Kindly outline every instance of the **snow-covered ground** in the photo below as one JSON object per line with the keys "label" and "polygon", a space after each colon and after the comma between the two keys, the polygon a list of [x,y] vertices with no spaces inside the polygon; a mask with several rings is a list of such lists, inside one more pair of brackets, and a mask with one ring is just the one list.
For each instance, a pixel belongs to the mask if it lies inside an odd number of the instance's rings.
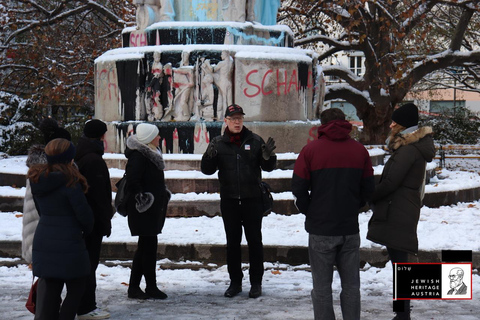
{"label": "snow-covered ground", "polygon": [[[310,295],[312,284],[308,266],[293,266],[265,263],[264,295],[256,300],[248,298],[248,270],[244,282],[244,293],[232,299],[223,298],[223,293],[228,283],[228,274],[225,266],[210,265],[206,267],[191,268],[163,269],[171,261],[163,260],[158,262],[157,281],[170,298],[164,301],[148,301],[142,302],[126,299],[126,292],[130,269],[119,265],[111,267],[100,265],[98,271],[98,302],[110,310],[113,319],[313,319]],[[422,208],[418,232],[420,250],[458,249],[480,251],[480,201],[437,208]],[[200,243],[224,244],[225,238],[221,217],[199,217],[195,218],[167,218],[163,233],[159,237],[159,242],[177,244]],[[390,306],[392,269],[388,263],[384,269],[367,266],[361,272],[362,290],[362,319],[390,319],[393,314]],[[24,307],[31,280],[31,272],[25,264],[12,267],[0,267],[0,319],[29,319],[33,318]],[[473,277],[472,291],[473,299],[465,301],[412,301],[414,319],[457,319],[462,320],[479,319],[480,305],[478,298],[480,294],[480,276],[476,273]],[[263,232],[264,245],[282,245],[307,246],[307,235],[303,227],[304,217],[300,214],[288,216],[272,213],[263,220]],[[477,167],[473,164],[468,168],[471,172],[456,171],[452,168],[440,170],[437,175],[425,191],[451,190],[480,185]],[[2,212],[0,216],[0,241],[11,240],[21,240],[21,212]],[[114,215],[112,235],[105,242],[118,241],[125,242],[136,241],[136,237],[130,237],[125,217]],[[0,172],[25,173],[24,156],[0,160]],[[365,239],[367,224],[371,215],[370,211],[359,216],[363,248],[380,247]],[[340,280],[336,272],[333,287],[337,318],[341,319],[339,304]],[[193,201],[200,198],[217,197],[219,195],[176,194],[177,200]],[[0,187],[0,195],[16,195],[24,193],[24,188]],[[291,197],[291,193],[274,194],[277,199]],[[180,263],[201,264],[197,262],[173,262]],[[110,171],[115,174],[122,172]],[[174,174],[189,174],[178,172]]]}

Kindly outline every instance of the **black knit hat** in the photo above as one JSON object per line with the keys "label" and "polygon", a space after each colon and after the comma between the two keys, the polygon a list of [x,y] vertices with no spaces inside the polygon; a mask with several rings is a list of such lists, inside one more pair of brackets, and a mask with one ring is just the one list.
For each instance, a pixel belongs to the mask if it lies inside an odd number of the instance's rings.
{"label": "black knit hat", "polygon": [[104,135],[107,130],[107,128],[106,124],[102,121],[97,119],[87,121],[84,128],[84,133],[86,137],[91,138],[99,138]]}
{"label": "black knit hat", "polygon": [[71,141],[71,134],[65,129],[60,127],[56,129],[55,130],[49,138],[48,142],[47,143],[52,140],[57,138],[61,138]]}
{"label": "black knit hat", "polygon": [[407,128],[418,125],[419,117],[418,113],[418,109],[416,105],[412,103],[407,103],[396,109],[394,111],[392,115],[392,120],[396,123],[402,126]]}

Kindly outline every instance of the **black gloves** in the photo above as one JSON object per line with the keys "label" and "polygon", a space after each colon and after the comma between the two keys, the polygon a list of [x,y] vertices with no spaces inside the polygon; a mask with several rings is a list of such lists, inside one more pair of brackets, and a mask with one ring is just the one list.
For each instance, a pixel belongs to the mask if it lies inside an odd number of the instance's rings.
{"label": "black gloves", "polygon": [[262,155],[263,159],[267,160],[274,154],[273,150],[276,148],[274,139],[270,137],[269,137],[266,143],[261,146],[262,150]]}
{"label": "black gloves", "polygon": [[216,156],[217,155],[217,151],[215,143],[213,141],[208,145],[207,149],[205,153],[209,158],[212,158]]}
{"label": "black gloves", "polygon": [[136,208],[139,213],[142,213],[146,211],[153,205],[154,201],[154,197],[152,193],[148,192],[143,192],[145,193],[139,193],[135,195],[136,204]]}

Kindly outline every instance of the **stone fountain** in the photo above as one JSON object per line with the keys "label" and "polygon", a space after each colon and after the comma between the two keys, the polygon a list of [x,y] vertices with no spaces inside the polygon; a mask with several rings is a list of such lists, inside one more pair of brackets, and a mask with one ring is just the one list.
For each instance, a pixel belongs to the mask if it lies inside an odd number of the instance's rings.
{"label": "stone fountain", "polygon": [[227,106],[233,103],[243,106],[245,113],[245,126],[264,137],[273,136],[277,142],[277,152],[299,152],[307,142],[316,138],[317,119],[323,105],[324,87],[323,74],[314,51],[293,48],[293,34],[289,27],[275,24],[279,0],[133,0],[137,6],[136,27],[126,28],[122,31],[123,47],[106,52],[95,60],[95,118],[104,120],[110,126],[106,139],[106,152],[123,152],[125,139],[134,130],[137,124],[146,121],[159,126],[163,151],[167,153],[203,153],[210,139],[222,133],[223,115]]}

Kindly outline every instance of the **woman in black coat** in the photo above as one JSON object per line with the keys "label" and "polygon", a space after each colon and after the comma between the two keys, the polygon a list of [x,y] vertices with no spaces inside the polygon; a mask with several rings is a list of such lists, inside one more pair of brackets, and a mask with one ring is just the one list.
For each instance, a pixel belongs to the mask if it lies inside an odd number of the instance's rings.
{"label": "woman in black coat", "polygon": [[[160,137],[158,127],[143,122],[136,127],[136,134],[127,139],[127,147],[125,154],[128,160],[126,167],[127,191],[127,203],[128,223],[132,236],[139,236],[137,249],[133,260],[128,293],[128,298],[141,299],[166,299],[167,295],[158,289],[156,281],[156,267],[158,240],[157,236],[162,230],[165,221],[167,205],[171,194],[166,187],[164,177],[164,163],[162,154],[159,148]],[[140,283],[143,275],[147,286],[144,293],[140,288]]]}
{"label": "woman in black coat", "polygon": [[[418,127],[418,109],[414,104],[410,103],[402,106],[393,112],[392,117],[391,132],[387,140],[387,147],[393,151],[383,170],[380,182],[377,186],[371,200],[373,209],[373,214],[368,227],[367,239],[386,246],[393,266],[395,263],[408,262],[408,253],[418,254],[417,224],[419,220],[422,203],[425,179],[426,163],[433,160],[435,153],[435,148],[430,127]],[[409,300],[397,301],[404,312],[397,312],[395,319],[410,319],[410,305]]]}
{"label": "woman in black coat", "polygon": [[[74,319],[85,288],[85,278],[90,272],[90,263],[84,240],[84,235],[90,233],[93,227],[94,219],[93,214],[84,195],[88,188],[85,178],[80,173],[73,163],[75,148],[72,143],[65,139],[54,139],[46,145],[45,150],[48,163],[31,166],[26,177],[30,179],[32,193],[40,218],[34,237],[32,257],[33,274],[39,278],[37,293],[35,320]],[[61,293],[65,284],[67,288],[67,294],[62,304]]]}

